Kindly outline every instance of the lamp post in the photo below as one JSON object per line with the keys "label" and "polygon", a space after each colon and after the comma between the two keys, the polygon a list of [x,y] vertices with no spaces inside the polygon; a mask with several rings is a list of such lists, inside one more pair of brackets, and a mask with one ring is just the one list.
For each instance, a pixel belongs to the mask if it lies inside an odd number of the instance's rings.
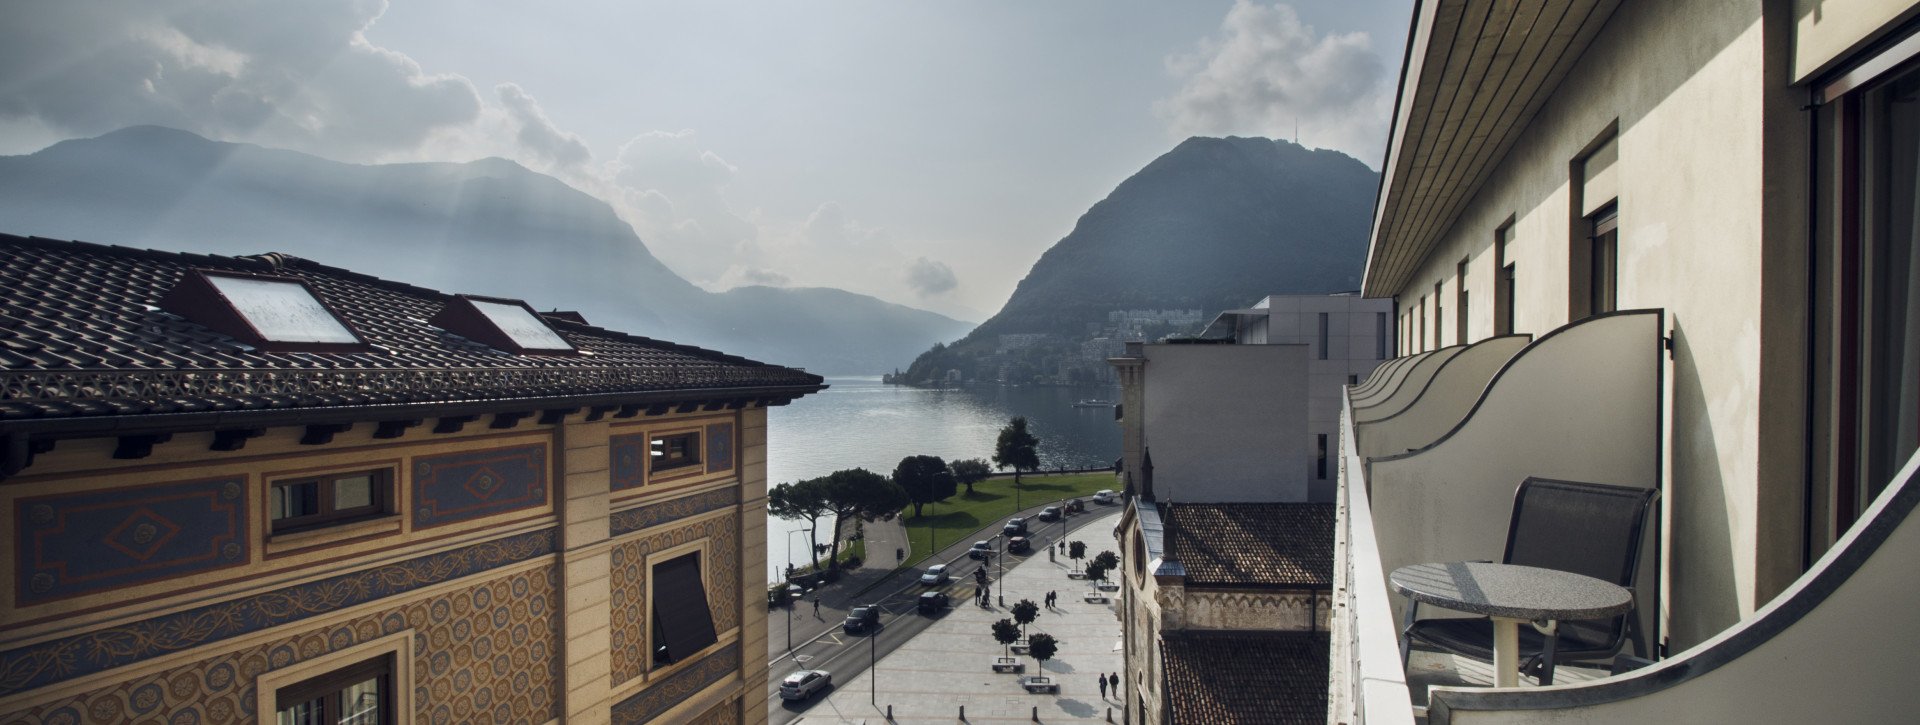
{"label": "lamp post", "polygon": [[877,705],[877,643],[878,631],[868,633],[870,645],[870,704]]}
{"label": "lamp post", "polygon": [[998,565],[998,575],[995,582],[1001,585],[996,588],[999,605],[1005,608],[1004,595],[1004,562],[1006,551],[1006,535],[1004,531],[995,537],[1001,541],[998,554],[995,558]]}

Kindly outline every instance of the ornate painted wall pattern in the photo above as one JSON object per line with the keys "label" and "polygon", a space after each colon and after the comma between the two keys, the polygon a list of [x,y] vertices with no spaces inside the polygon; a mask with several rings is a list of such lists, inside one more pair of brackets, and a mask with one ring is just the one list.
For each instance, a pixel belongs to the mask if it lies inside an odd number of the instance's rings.
{"label": "ornate painted wall pattern", "polygon": [[257,722],[255,681],[263,673],[410,628],[415,629],[413,681],[417,723],[544,722],[559,715],[561,673],[558,626],[558,567],[548,566],[505,576],[431,599],[400,604],[360,618],[274,640],[4,716],[8,725],[69,725],[118,722],[213,723]]}
{"label": "ornate painted wall pattern", "polygon": [[706,452],[707,458],[706,473],[713,473],[733,469],[734,425],[730,422],[709,424],[706,428]]}
{"label": "ornate painted wall pattern", "polygon": [[609,439],[610,471],[610,486],[614,491],[641,487],[645,482],[645,474],[649,450],[649,436],[643,434],[612,435]]}
{"label": "ornate painted wall pattern", "polygon": [[739,489],[730,487],[616,512],[611,515],[610,528],[612,536],[618,536],[735,505],[739,502]]}
{"label": "ornate painted wall pattern", "polygon": [[632,541],[618,543],[612,548],[610,646],[613,681],[617,684],[626,682],[644,673],[650,661],[644,646],[651,609],[645,597],[647,575],[646,558],[648,554],[704,538],[712,539],[707,555],[703,556],[708,597],[716,632],[723,633],[739,625],[740,587],[738,514],[728,514],[687,526],[668,530]]}
{"label": "ornate painted wall pattern", "polygon": [[0,652],[0,697],[296,621],[547,554],[556,550],[556,531],[546,529],[358,572],[350,573],[243,598],[190,609],[158,617]]}
{"label": "ornate painted wall pattern", "polygon": [[246,476],[21,498],[15,504],[15,604],[24,606],[243,565],[249,560],[248,509],[249,495]]}
{"label": "ornate painted wall pattern", "polygon": [[430,528],[512,511],[546,505],[548,470],[546,446],[535,444],[414,458],[413,464],[413,520],[416,529]]}
{"label": "ornate painted wall pattern", "polygon": [[734,699],[721,704],[689,721],[688,725],[740,725],[742,721],[740,699]]}
{"label": "ornate painted wall pattern", "polygon": [[621,725],[644,723],[710,685],[737,671],[740,666],[740,644],[735,642],[717,651],[694,665],[676,673],[661,682],[614,705],[612,709],[612,722]]}

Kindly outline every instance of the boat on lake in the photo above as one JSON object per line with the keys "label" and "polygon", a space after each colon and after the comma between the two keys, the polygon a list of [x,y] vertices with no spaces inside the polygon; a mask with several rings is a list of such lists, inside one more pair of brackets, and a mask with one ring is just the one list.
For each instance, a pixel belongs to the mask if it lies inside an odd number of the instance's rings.
{"label": "boat on lake", "polygon": [[1114,406],[1114,402],[1095,399],[1083,399],[1074,403],[1074,407],[1085,407],[1089,408],[1100,407],[1110,407]]}

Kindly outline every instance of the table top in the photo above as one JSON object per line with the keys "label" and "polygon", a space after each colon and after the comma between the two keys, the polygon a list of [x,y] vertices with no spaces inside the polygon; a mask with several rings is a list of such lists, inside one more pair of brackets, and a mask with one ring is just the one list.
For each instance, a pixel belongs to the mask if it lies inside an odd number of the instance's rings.
{"label": "table top", "polygon": [[1412,565],[1395,570],[1388,578],[1397,591],[1414,600],[1458,611],[1527,620],[1581,620],[1600,619],[1620,614],[1632,609],[1632,595],[1627,589],[1599,579],[1563,571],[1524,566],[1481,562],[1451,562]]}

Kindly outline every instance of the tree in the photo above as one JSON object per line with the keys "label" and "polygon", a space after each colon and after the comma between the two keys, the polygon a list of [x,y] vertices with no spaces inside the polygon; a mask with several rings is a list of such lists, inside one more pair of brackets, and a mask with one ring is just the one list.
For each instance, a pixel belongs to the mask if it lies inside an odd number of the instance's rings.
{"label": "tree", "polygon": [[1086,575],[1089,580],[1099,581],[1104,579],[1109,567],[1100,561],[1096,560],[1087,566],[1087,571]]}
{"label": "tree", "polygon": [[1093,558],[1094,562],[1099,564],[1109,571],[1118,569],[1120,562],[1118,555],[1110,550],[1104,550]]}
{"label": "tree", "polygon": [[1043,672],[1044,662],[1053,658],[1058,652],[1059,645],[1064,643],[1045,633],[1035,633],[1028,638],[1029,653],[1036,661],[1036,672]]}
{"label": "tree", "polygon": [[838,570],[837,555],[840,543],[839,529],[846,522],[852,520],[890,520],[906,506],[909,500],[906,492],[884,476],[861,468],[836,471],[818,480],[824,488],[823,500],[835,518],[835,535],[831,544],[829,567]]}
{"label": "tree", "polygon": [[1074,561],[1075,567],[1075,572],[1079,571],[1079,566],[1078,561],[1086,556],[1087,547],[1083,542],[1077,541],[1069,542],[1068,553],[1069,558]]}
{"label": "tree", "polygon": [[949,499],[957,492],[957,487],[945,461],[937,456],[917,455],[903,458],[893,471],[892,481],[906,492],[913,505],[915,518],[921,516],[923,504]]}
{"label": "tree", "polygon": [[[797,482],[779,484],[768,491],[768,513],[774,517],[806,521],[809,541],[814,541],[819,518],[834,513],[826,498],[827,492],[824,479],[810,479]],[[812,561],[814,571],[819,572],[818,549],[810,544],[808,551]]]}
{"label": "tree", "polygon": [[1014,619],[1020,625],[1023,635],[1027,625],[1035,621],[1039,612],[1039,607],[1029,599],[1022,599],[1009,609]]}
{"label": "tree", "polygon": [[988,478],[991,474],[991,468],[989,463],[982,459],[975,458],[954,461],[950,465],[951,474],[957,483],[966,486],[968,495],[974,494],[973,485]]}
{"label": "tree", "polygon": [[1023,470],[1037,470],[1040,466],[1037,454],[1038,439],[1029,432],[1026,417],[1015,417],[999,433],[992,462],[999,468],[1012,468],[1015,473],[1015,486],[1017,491],[1020,484],[1020,475]]}
{"label": "tree", "polygon": [[1020,627],[1010,619],[1004,618],[992,623],[992,631],[994,639],[1003,645],[1003,654],[1010,656],[1007,652],[1007,648],[1022,637]]}

